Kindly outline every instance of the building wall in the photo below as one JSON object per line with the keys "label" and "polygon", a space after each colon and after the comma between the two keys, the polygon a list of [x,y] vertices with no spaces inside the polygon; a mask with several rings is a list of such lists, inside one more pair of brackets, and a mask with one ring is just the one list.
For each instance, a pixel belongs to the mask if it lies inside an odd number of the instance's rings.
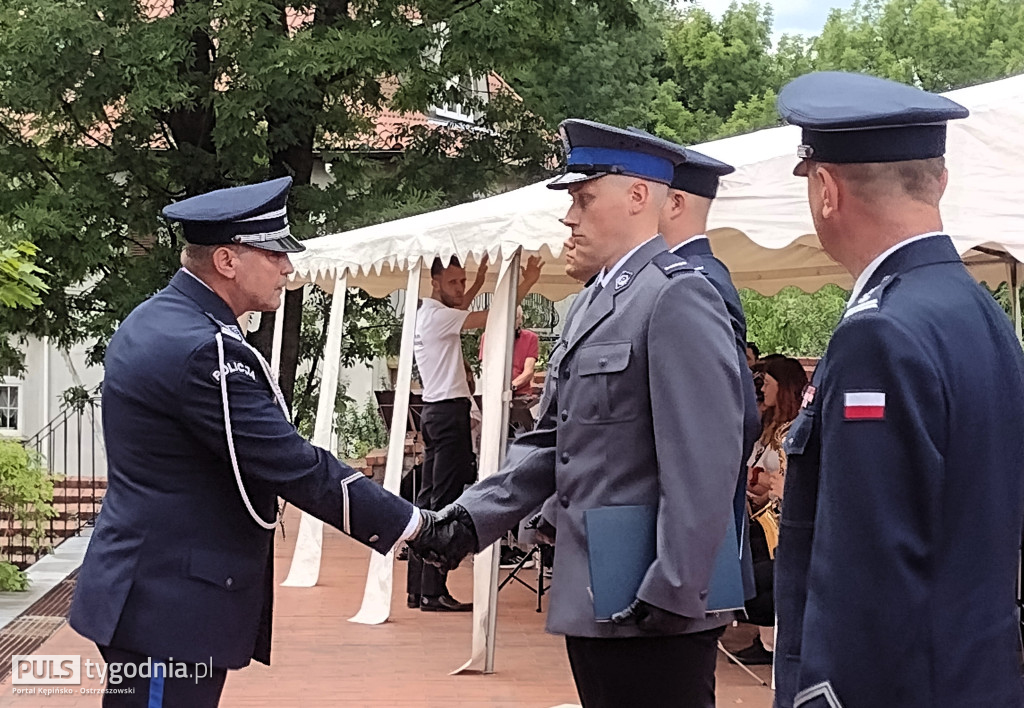
{"label": "building wall", "polygon": [[[106,460],[103,447],[101,421],[92,408],[87,406],[80,415],[73,415],[62,421],[59,417],[63,409],[62,393],[76,385],[91,391],[97,390],[103,375],[102,367],[88,366],[86,362],[88,345],[78,345],[65,354],[44,340],[29,337],[22,350],[25,357],[25,373],[18,379],[19,423],[17,430],[0,430],[1,438],[35,441],[34,447],[43,454],[53,472],[71,477],[106,477]],[[52,421],[52,432],[48,435],[42,433]]]}

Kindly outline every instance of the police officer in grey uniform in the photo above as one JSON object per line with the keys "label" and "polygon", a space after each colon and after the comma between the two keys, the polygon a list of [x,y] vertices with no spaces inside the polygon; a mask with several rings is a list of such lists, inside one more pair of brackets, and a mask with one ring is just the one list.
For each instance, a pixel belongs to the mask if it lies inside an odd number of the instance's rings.
{"label": "police officer in grey uniform", "polygon": [[781,116],[804,129],[796,175],[806,177],[812,217],[823,249],[857,278],[850,301],[807,390],[785,443],[788,466],[776,567],[776,605],[778,620],[776,705],[782,708],[963,708],[969,706],[1024,706],[1015,595],[1024,507],[1024,356],[1008,319],[991,295],[971,278],[943,228],[939,205],[947,180],[944,158],[947,120],[966,117],[968,110],[950,100],[906,85],[864,75],[826,72],[801,76],[779,92]]}
{"label": "police officer in grey uniform", "polygon": [[[558,537],[547,629],[566,636],[567,651],[583,706],[713,706],[716,642],[731,615],[707,613],[707,593],[716,554],[733,525],[732,503],[743,447],[743,394],[732,329],[723,299],[702,275],[666,250],[657,225],[679,155],[642,135],[586,121],[570,120],[560,126],[568,149],[568,172],[550,186],[569,189],[574,203],[563,221],[573,230],[576,260],[600,263],[601,273],[576,303],[550,360],[540,425],[513,442],[502,471],[474,486],[439,514],[425,512],[423,531],[411,545],[425,558],[449,567],[495,541],[508,527],[555,493]],[[584,513],[590,508],[647,504],[657,507],[657,557],[648,569],[633,603],[612,622],[596,622],[591,595]]]}
{"label": "police officer in grey uniform", "polygon": [[292,267],[287,254],[304,249],[289,233],[286,207],[290,177],[191,197],[164,209],[166,218],[182,223],[186,245],[181,269],[164,289],[135,309],[120,326],[107,348],[102,396],[104,432],[108,463],[108,491],[79,575],[70,615],[71,627],[97,644],[107,664],[134,665],[133,673],[103,698],[103,705],[133,708],[205,708],[218,705],[227,670],[245,667],[252,659],[269,664],[274,581],[273,550],[279,496],[383,554],[418,529],[420,516],[415,508],[302,438],[292,425],[274,377],[263,357],[247,344],[236,324],[243,312],[275,310]]}

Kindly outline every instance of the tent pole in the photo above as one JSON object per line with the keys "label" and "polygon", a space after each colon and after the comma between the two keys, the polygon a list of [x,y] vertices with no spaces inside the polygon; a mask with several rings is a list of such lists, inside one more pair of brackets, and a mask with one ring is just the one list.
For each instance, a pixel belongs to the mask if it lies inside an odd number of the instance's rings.
{"label": "tent pole", "polygon": [[[507,299],[505,303],[498,303],[506,308],[507,326],[504,339],[502,406],[500,420],[501,431],[507,435],[510,406],[510,400],[506,400],[507,393],[510,399],[511,385],[511,372],[515,339],[512,335],[516,319],[517,296],[519,281],[520,265],[522,249],[515,254],[506,277],[508,285],[505,291]],[[492,561],[487,621],[485,629],[486,647],[484,674],[494,673],[496,639],[496,625],[498,592],[497,588],[500,562],[499,543],[492,547]],[[504,460],[506,445],[500,445],[498,452],[498,469]]]}
{"label": "tent pole", "polygon": [[[419,297],[421,261],[417,262],[408,272],[399,359],[384,481],[384,488],[395,495],[399,495],[405,450],[406,431],[411,387],[413,353],[417,308]],[[393,584],[394,550],[385,555],[375,552],[371,554],[366,584],[361,608],[349,621],[362,624],[380,624],[386,621],[390,614]]]}
{"label": "tent pole", "polygon": [[[332,297],[328,325],[328,330],[323,359],[318,404],[312,441],[314,445],[329,450],[333,447],[331,439],[333,428],[339,373],[339,359],[341,346],[346,292],[346,277],[343,273],[336,278]],[[303,511],[296,540],[296,544],[289,573],[282,586],[287,587],[311,587],[317,585],[322,557],[323,522]],[[279,311],[283,312],[283,304]]]}
{"label": "tent pole", "polygon": [[[518,249],[510,256],[502,256],[497,282],[487,317],[482,358],[483,366],[481,384],[482,398],[479,456],[479,477],[483,479],[496,473],[501,466],[508,440],[508,421],[510,400],[512,335],[520,259]],[[450,673],[455,674],[467,671],[493,673],[496,623],[497,591],[499,564],[499,543],[493,543],[475,556],[473,568],[473,613],[470,660]]]}

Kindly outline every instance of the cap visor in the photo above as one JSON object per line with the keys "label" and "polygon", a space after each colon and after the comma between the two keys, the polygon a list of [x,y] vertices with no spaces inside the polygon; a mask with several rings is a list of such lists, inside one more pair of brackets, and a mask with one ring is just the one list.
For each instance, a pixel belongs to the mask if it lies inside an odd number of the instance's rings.
{"label": "cap visor", "polygon": [[300,242],[290,235],[283,238],[268,241],[247,243],[245,244],[256,248],[275,252],[294,253],[305,251],[306,247]]}
{"label": "cap visor", "polygon": [[604,172],[598,173],[581,173],[567,172],[554,179],[545,186],[550,189],[566,189],[573,185],[602,177],[609,173]]}

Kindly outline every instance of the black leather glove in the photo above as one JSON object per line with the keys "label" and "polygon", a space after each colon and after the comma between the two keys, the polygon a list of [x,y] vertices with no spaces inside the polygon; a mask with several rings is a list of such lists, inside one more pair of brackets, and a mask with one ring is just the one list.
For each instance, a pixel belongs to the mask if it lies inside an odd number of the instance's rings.
{"label": "black leather glove", "polygon": [[614,624],[625,625],[634,624],[643,631],[655,634],[675,634],[684,632],[691,624],[690,619],[647,603],[637,597],[626,609],[612,615],[611,620]]}
{"label": "black leather glove", "polygon": [[535,530],[537,539],[541,544],[555,545],[556,527],[545,518],[542,513],[538,512],[527,523],[524,528]]}
{"label": "black leather glove", "polygon": [[466,556],[477,551],[478,541],[472,518],[464,508],[456,503],[447,506],[439,512],[421,510],[421,525],[416,535],[407,541],[410,550],[425,562],[447,571],[455,569]]}

